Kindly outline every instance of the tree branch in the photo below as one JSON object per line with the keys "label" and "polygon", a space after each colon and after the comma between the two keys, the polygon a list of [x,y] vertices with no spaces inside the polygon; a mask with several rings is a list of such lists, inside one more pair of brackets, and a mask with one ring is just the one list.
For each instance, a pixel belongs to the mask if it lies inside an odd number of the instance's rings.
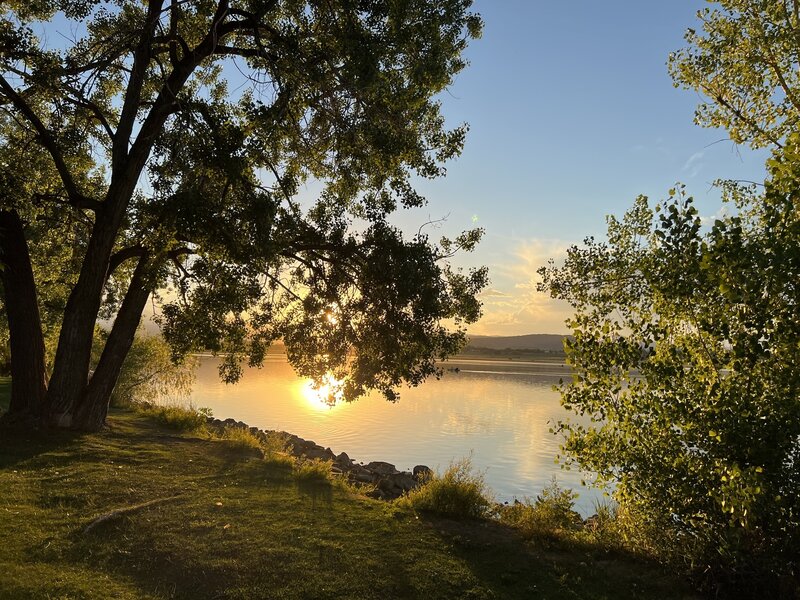
{"label": "tree branch", "polygon": [[0,74],[0,90],[24,116],[37,132],[42,143],[52,157],[71,204],[75,207],[96,211],[99,207],[99,203],[84,195],[79,191],[76,184],[52,133],[44,124],[32,108],[8,82],[4,77]]}
{"label": "tree branch", "polygon": [[133,65],[120,116],[119,125],[114,140],[112,152],[112,171],[115,172],[121,169],[128,155],[128,147],[139,107],[144,82],[151,55],[151,44],[155,28],[158,22],[163,0],[151,0],[148,4],[147,17],[139,43],[134,53]]}
{"label": "tree branch", "polygon": [[142,246],[136,245],[119,250],[110,257],[106,278],[107,280],[119,266],[126,261],[132,258],[144,256],[146,249]]}

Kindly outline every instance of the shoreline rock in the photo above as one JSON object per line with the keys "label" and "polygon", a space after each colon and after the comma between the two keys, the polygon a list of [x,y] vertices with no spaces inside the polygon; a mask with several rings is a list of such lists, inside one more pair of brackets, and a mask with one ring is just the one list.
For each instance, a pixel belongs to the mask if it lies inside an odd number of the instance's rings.
{"label": "shoreline rock", "polygon": [[373,461],[366,464],[359,464],[343,451],[337,456],[329,447],[324,448],[312,440],[307,440],[287,432],[272,430],[262,430],[231,418],[222,420],[214,417],[207,417],[207,425],[221,433],[226,427],[232,427],[249,430],[252,434],[265,441],[269,435],[279,435],[285,438],[288,450],[294,457],[329,461],[332,463],[331,472],[339,476],[346,476],[350,482],[374,486],[374,491],[367,493],[372,497],[385,500],[395,499],[418,487],[432,476],[432,471],[427,465],[416,465],[411,472],[398,470],[393,464],[382,461]]}

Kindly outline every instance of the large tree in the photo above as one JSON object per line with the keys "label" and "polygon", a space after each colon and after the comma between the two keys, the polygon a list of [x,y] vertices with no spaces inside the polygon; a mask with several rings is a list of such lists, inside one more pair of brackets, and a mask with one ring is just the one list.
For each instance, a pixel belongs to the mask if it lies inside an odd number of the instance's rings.
{"label": "large tree", "polygon": [[[418,207],[426,201],[412,187],[413,178],[442,176],[442,163],[460,153],[466,128],[446,129],[436,97],[465,65],[462,55],[469,38],[479,36],[481,21],[468,11],[471,0],[335,1],[256,0],[75,2],[44,0],[37,2],[5,2],[0,31],[0,99],[4,113],[3,170],[11,185],[0,200],[0,246],[4,265],[2,282],[11,340],[12,400],[10,414],[67,427],[93,429],[104,423],[108,402],[149,296],[163,289],[162,326],[177,355],[201,346],[227,355],[222,375],[231,381],[239,377],[239,356],[258,365],[272,339],[284,338],[291,362],[305,375],[342,379],[348,397],[376,387],[391,397],[400,382],[417,383],[435,371],[435,361],[453,352],[464,338],[463,325],[480,316],[476,294],[487,281],[484,268],[460,273],[447,260],[459,249],[471,249],[481,234],[475,230],[434,244],[422,230],[408,240],[388,219],[398,207]],[[67,290],[51,372],[45,363],[41,321],[42,301],[31,253],[50,238],[58,246]],[[99,316],[114,318],[95,370],[89,374],[94,328]],[[36,158],[27,178],[16,167],[30,155]]]}
{"label": "large tree", "polygon": [[642,196],[621,221],[610,217],[607,242],[590,239],[570,249],[564,265],[544,268],[542,289],[574,305],[573,335],[567,344],[567,358],[575,374],[562,390],[563,406],[584,417],[584,424],[565,422],[560,425],[569,457],[604,482],[614,482],[616,499],[638,522],[643,538],[666,558],[685,563],[723,596],[788,597],[800,582],[797,559],[800,548],[800,376],[800,306],[797,287],[800,276],[800,226],[795,196],[799,178],[797,138],[793,139],[791,158],[778,164],[763,196],[734,187],[728,191],[740,201],[740,213],[720,219],[706,231],[690,199],[679,189],[655,212]]}
{"label": "large tree", "polygon": [[726,129],[734,143],[748,144],[754,147],[780,147],[786,135],[796,130],[800,124],[800,2],[796,0],[714,0],[697,13],[699,27],[688,29],[685,35],[688,46],[670,55],[668,65],[675,85],[699,92],[704,99],[697,107],[695,122],[701,126]]}
{"label": "large tree", "polygon": [[726,128],[733,142],[773,149],[764,185],[719,182],[729,213],[705,225],[681,186],[654,210],[642,197],[622,219],[609,218],[607,238],[572,247],[563,265],[543,267],[541,289],[570,302],[576,310],[566,354],[575,374],[562,391],[563,405],[588,419],[588,424],[562,423],[568,456],[604,481],[613,481],[621,504],[638,518],[647,542],[671,559],[687,562],[717,594],[727,597],[796,597],[800,582],[800,312],[798,286],[800,279],[800,137],[800,3],[793,0],[721,0],[698,12],[702,28],[687,31],[688,47],[671,55],[669,65],[676,84],[697,90],[704,96],[695,119],[703,126]]}

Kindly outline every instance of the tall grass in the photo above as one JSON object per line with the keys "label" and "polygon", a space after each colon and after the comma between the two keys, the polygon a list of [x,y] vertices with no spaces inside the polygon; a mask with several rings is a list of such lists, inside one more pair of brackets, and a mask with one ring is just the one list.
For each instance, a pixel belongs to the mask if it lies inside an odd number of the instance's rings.
{"label": "tall grass", "polygon": [[240,450],[254,450],[263,451],[263,444],[260,438],[249,429],[237,426],[227,425],[222,431],[220,437],[230,446]]}
{"label": "tall grass", "polygon": [[162,425],[178,431],[187,432],[198,432],[206,430],[206,423],[209,412],[203,409],[197,409],[191,406],[187,407],[176,405],[159,405],[148,403],[140,403],[135,405],[137,412],[153,419]]}
{"label": "tall grass", "polygon": [[526,498],[511,505],[503,507],[499,512],[500,521],[520,530],[523,536],[530,538],[539,537],[556,537],[563,533],[576,531],[581,528],[583,523],[581,517],[574,509],[574,504],[577,494],[571,490],[561,488],[554,477],[548,486],[544,488],[534,501]]}
{"label": "tall grass", "polygon": [[314,459],[312,460],[303,460],[298,462],[294,471],[294,477],[298,482],[309,483],[330,483],[331,473],[332,461],[326,461]]}
{"label": "tall grass", "polygon": [[415,510],[433,513],[456,518],[478,518],[487,516],[493,504],[492,495],[485,482],[484,473],[475,471],[470,456],[450,464],[443,474],[435,474],[420,486],[397,501],[399,505],[409,507]]}

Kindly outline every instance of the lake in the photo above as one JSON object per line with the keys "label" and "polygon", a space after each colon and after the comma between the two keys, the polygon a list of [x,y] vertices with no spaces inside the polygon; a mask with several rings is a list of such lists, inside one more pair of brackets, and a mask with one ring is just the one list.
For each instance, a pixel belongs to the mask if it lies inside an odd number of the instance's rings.
{"label": "lake", "polygon": [[569,377],[569,369],[559,363],[468,359],[448,361],[446,372],[440,380],[430,379],[417,388],[402,388],[398,402],[387,402],[378,392],[353,402],[328,406],[308,381],[297,377],[283,355],[268,355],[262,369],[246,368],[242,380],[233,386],[220,382],[217,374],[218,358],[201,357],[191,401],[195,407],[210,407],[217,418],[233,418],[263,429],[284,430],[332,449],[337,454],[344,451],[354,460],[366,462],[378,460],[395,464],[398,469],[409,470],[420,463],[441,471],[453,460],[471,455],[474,466],[485,472],[486,480],[499,501],[511,501],[515,498],[534,497],[556,476],[560,485],[572,488],[581,495],[575,505],[583,515],[591,514],[602,494],[596,490],[581,486],[581,473],[563,470],[555,462],[561,439],[548,431],[554,423],[570,416],[560,405],[558,392],[552,388],[560,379]]}

